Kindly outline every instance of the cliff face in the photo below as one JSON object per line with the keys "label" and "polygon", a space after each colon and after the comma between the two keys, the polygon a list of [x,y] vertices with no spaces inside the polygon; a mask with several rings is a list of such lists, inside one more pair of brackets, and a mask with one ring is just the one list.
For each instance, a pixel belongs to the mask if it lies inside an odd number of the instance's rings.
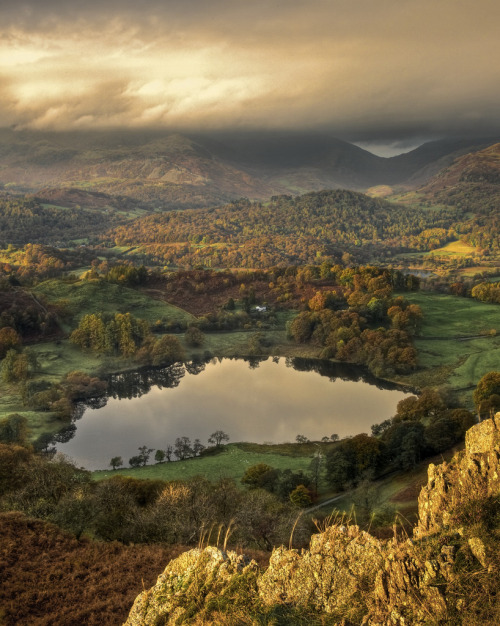
{"label": "cliff face", "polygon": [[414,534],[419,537],[437,532],[444,526],[453,525],[453,514],[460,509],[469,507],[474,500],[495,496],[500,493],[500,414],[473,427],[467,431],[465,450],[455,455],[450,463],[444,463],[438,466],[431,464],[428,469],[428,483],[421,491],[419,498],[419,522]]}
{"label": "cliff face", "polygon": [[500,567],[500,414],[493,418],[475,426],[467,432],[465,450],[456,455],[451,462],[429,467],[429,478],[419,497],[419,520],[412,539],[394,539],[382,542],[355,526],[333,525],[312,538],[309,549],[300,551],[281,547],[274,550],[268,569],[260,574],[256,563],[236,554],[209,547],[202,550],[191,550],[169,564],[155,586],[138,597],[126,622],[127,626],[193,623],[204,624],[300,623],[359,624],[374,626],[406,626],[430,624],[500,624],[500,609],[496,596],[500,587],[499,571]]}

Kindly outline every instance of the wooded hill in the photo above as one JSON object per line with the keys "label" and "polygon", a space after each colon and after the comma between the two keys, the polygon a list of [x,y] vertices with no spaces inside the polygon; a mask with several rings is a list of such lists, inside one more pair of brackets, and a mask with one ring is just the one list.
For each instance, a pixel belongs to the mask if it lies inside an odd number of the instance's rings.
{"label": "wooded hill", "polygon": [[0,198],[0,246],[5,248],[8,243],[20,244],[29,243],[43,243],[66,242],[72,239],[77,239],[98,234],[104,230],[124,220],[115,210],[103,210],[77,207],[69,208],[60,208],[49,206],[45,206],[33,198],[3,194]]}
{"label": "wooded hill", "polygon": [[199,264],[214,267],[252,267],[263,268],[279,264],[294,264],[313,263],[323,256],[339,256],[346,251],[355,254],[357,260],[374,253],[383,254],[383,248],[425,250],[440,246],[453,236],[448,230],[465,216],[463,210],[456,208],[434,211],[423,208],[408,208],[346,190],[312,192],[295,198],[288,196],[273,197],[267,204],[242,200],[220,207],[149,215],[114,229],[103,237],[103,242],[120,246],[141,245],[144,253],[164,263],[193,266]]}

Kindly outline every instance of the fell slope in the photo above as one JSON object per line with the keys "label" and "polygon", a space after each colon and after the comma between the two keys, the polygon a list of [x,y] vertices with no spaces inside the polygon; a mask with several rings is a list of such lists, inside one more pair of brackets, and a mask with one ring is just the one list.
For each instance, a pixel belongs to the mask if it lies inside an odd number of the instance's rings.
{"label": "fell slope", "polygon": [[26,191],[36,192],[45,187],[53,188],[70,187],[131,199],[145,208],[192,208],[217,204],[241,197],[263,199],[279,193],[301,193],[329,188],[344,188],[360,190],[379,184],[400,184],[415,176],[421,183],[459,154],[488,145],[486,140],[454,140],[431,142],[409,153],[388,159],[377,156],[356,146],[323,133],[229,133],[186,135],[169,132],[119,132],[56,133],[0,129],[0,183]]}
{"label": "fell slope", "polygon": [[484,214],[491,210],[500,210],[500,143],[496,143],[483,150],[465,155],[457,159],[448,167],[442,170],[437,174],[420,190],[434,201],[446,204],[457,205],[464,205],[468,210]]}

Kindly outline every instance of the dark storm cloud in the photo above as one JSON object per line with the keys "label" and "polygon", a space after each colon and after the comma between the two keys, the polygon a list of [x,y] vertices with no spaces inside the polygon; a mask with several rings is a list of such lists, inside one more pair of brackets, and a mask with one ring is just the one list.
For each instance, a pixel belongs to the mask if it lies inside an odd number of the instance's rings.
{"label": "dark storm cloud", "polygon": [[254,0],[166,0],[90,0],[82,2],[68,0],[22,1],[3,0],[0,12],[0,77],[4,86],[0,94],[0,115],[4,123],[41,128],[60,128],[100,126],[171,126],[189,128],[251,127],[270,128],[324,128],[346,138],[361,141],[393,141],[446,134],[499,132],[498,103],[500,99],[499,32],[500,4],[495,0]]}

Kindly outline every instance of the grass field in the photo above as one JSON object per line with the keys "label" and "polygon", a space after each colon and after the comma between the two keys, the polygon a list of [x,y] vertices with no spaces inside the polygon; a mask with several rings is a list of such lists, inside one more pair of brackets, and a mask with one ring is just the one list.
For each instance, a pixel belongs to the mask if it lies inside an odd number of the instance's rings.
{"label": "grass field", "polygon": [[295,471],[303,470],[307,471],[311,461],[311,456],[295,456],[283,455],[270,452],[250,452],[243,450],[236,444],[230,444],[224,447],[224,452],[214,456],[199,457],[181,461],[151,465],[142,468],[101,471],[92,472],[94,480],[100,480],[119,474],[144,479],[178,480],[198,476],[202,476],[210,480],[215,480],[226,477],[234,478],[238,483],[248,467],[260,463],[264,463],[281,470],[288,469]]}
{"label": "grass field", "polygon": [[453,241],[438,249],[435,249],[428,253],[429,255],[446,256],[463,256],[474,255],[478,249],[465,243],[461,241]]}
{"label": "grass field", "polygon": [[420,306],[424,312],[424,320],[420,335],[415,342],[419,355],[419,364],[423,370],[410,377],[417,386],[432,385],[447,385],[458,392],[459,399],[471,407],[471,391],[483,375],[492,370],[500,370],[500,306],[493,304],[482,303],[471,299],[448,295],[420,292],[405,294],[407,299]]}
{"label": "grass field", "polygon": [[136,317],[147,320],[152,323],[159,319],[175,320],[188,322],[195,318],[188,312],[159,300],[154,299],[135,290],[116,284],[95,280],[86,280],[73,283],[65,282],[56,279],[42,282],[34,288],[35,294],[43,295],[50,302],[66,301],[78,320],[86,314],[102,312],[104,313],[129,312]]}

